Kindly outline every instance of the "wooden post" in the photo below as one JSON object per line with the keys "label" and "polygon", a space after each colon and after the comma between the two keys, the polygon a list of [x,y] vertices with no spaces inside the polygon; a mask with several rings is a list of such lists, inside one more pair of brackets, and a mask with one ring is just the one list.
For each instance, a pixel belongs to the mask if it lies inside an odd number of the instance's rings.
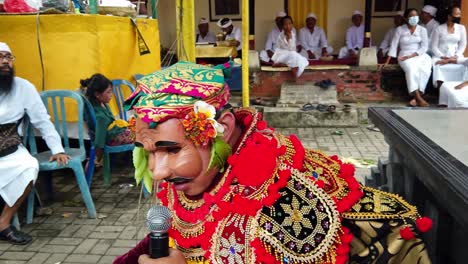
{"label": "wooden post", "polygon": [[194,0],[175,0],[176,8],[176,22],[177,44],[177,52],[179,61],[184,61],[195,62],[195,19],[194,4]]}
{"label": "wooden post", "polygon": [[[464,0],[465,1],[461,1],[461,9],[462,15],[461,20],[461,24],[465,26],[465,28],[468,27],[468,1]],[[468,55],[468,49],[465,49],[465,53],[464,54],[466,58]]]}
{"label": "wooden post", "polygon": [[370,47],[371,45],[371,29],[372,15],[371,17],[372,11],[372,0],[366,0],[365,13],[365,30],[364,43],[364,47]]}

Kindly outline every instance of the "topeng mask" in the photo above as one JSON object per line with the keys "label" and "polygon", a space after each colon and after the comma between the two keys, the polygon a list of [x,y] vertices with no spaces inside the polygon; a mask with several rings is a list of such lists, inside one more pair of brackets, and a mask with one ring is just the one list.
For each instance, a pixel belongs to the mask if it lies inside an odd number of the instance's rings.
{"label": "topeng mask", "polygon": [[224,140],[224,127],[217,120],[225,108],[229,98],[229,89],[224,81],[224,75],[230,71],[231,63],[227,63],[216,67],[210,67],[184,62],[180,62],[168,68],[148,75],[139,80],[136,90],[124,103],[127,110],[133,109],[137,118],[136,127],[136,147],[134,151],[135,177],[138,183],[143,182],[147,190],[151,192],[153,185],[152,180],[164,180],[170,182],[179,190],[190,196],[196,196],[201,194],[209,188],[217,173],[223,170],[227,158],[231,153],[231,148]]}

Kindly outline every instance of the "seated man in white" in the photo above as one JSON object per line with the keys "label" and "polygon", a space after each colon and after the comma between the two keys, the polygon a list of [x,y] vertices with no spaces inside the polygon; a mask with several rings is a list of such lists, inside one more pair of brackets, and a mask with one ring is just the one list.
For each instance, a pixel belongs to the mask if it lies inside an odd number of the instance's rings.
{"label": "seated man in white", "polygon": [[386,57],[391,45],[392,39],[397,28],[405,24],[404,16],[404,12],[403,11],[399,11],[394,17],[394,27],[393,27],[386,32],[384,39],[379,47],[378,53],[378,57],[381,58]]}
{"label": "seated man in white", "polygon": [[425,5],[421,11],[421,18],[422,26],[426,28],[429,40],[431,40],[433,31],[440,25],[434,18],[436,16],[437,12],[437,8],[434,8],[436,7],[429,5]]}
{"label": "seated man in white", "polygon": [[277,48],[271,60],[276,64],[284,64],[291,68],[291,71],[295,80],[297,80],[301,76],[305,69],[309,64],[308,60],[298,53],[297,48],[297,39],[296,35],[292,29],[294,28],[292,19],[289,15],[281,19],[282,21],[283,29],[278,38],[277,43]]}
{"label": "seated man in white", "polygon": [[433,55],[432,61],[433,63],[433,83],[434,87],[440,88],[443,82],[448,81],[463,81],[466,70],[464,66],[459,64],[450,63],[449,61],[456,62],[457,58],[463,58],[465,49],[467,45],[467,39],[466,30],[464,26],[460,24],[461,14],[461,9],[457,6],[452,7],[447,16],[447,23],[441,25],[434,30],[432,36],[432,44],[431,48]]}
{"label": "seated man in white", "polygon": [[301,54],[305,57],[310,60],[315,60],[321,57],[326,57],[334,51],[330,46],[329,48],[326,36],[324,30],[317,26],[316,27],[317,18],[315,14],[311,13],[306,17],[306,26],[301,29],[299,33],[299,40],[302,46],[302,50]]}
{"label": "seated man in white", "polygon": [[357,58],[357,55],[360,49],[362,49],[364,45],[364,30],[365,30],[363,22],[363,17],[360,11],[357,10],[353,12],[352,18],[353,26],[347,29],[346,38],[346,47],[341,48],[339,54],[338,58]]}
{"label": "seated man in white", "polygon": [[53,154],[50,158],[50,162],[55,161],[60,165],[68,163],[69,158],[64,152],[60,137],[51,121],[46,109],[35,87],[25,79],[15,77],[13,63],[15,57],[6,43],[0,42],[0,166],[0,195],[5,203],[0,215],[0,240],[4,240],[12,244],[23,245],[31,242],[32,237],[10,225],[12,218],[26,198],[38,176],[39,166],[37,161],[22,144],[18,131],[18,127],[27,113],[32,125],[38,130]]}
{"label": "seated man in white", "polygon": [[237,27],[234,26],[232,20],[229,18],[222,18],[217,22],[218,28],[219,26],[225,35],[225,40],[231,40],[235,41],[235,46],[237,47],[238,55],[239,57],[241,54],[240,52],[242,48],[242,36],[241,29]]}
{"label": "seated man in white", "polygon": [[[276,49],[276,43],[280,34],[282,30],[282,18],[288,15],[283,11],[279,11],[276,15],[275,22],[275,26],[270,32],[268,35],[267,40],[265,44],[265,49],[260,52],[260,60],[263,62],[267,63],[271,62],[271,59]],[[296,33],[296,29],[294,27],[293,32]]]}
{"label": "seated man in white", "polygon": [[196,32],[195,42],[198,44],[201,43],[216,43],[216,37],[214,33],[210,31],[209,30],[209,22],[206,18],[202,18],[199,20],[198,27],[198,32]]}
{"label": "seated man in white", "polygon": [[[468,78],[465,77],[464,81],[460,81],[456,82],[450,81],[444,82],[441,86],[439,100],[439,106],[446,106],[452,108],[468,108]],[[459,58],[456,62],[465,66],[468,67],[468,58]]]}

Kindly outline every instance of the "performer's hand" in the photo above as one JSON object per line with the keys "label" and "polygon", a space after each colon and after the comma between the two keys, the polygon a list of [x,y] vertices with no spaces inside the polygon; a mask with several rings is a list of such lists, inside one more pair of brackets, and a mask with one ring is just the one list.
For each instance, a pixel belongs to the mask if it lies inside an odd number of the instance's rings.
{"label": "performer's hand", "polygon": [[57,161],[57,164],[60,165],[64,165],[68,164],[69,160],[71,159],[71,157],[63,153],[57,153],[59,154],[52,155],[49,160],[49,162]]}
{"label": "performer's hand", "polygon": [[164,258],[152,259],[147,255],[141,255],[138,260],[138,264],[185,264],[187,263],[183,254],[179,251],[175,249],[170,249],[170,251],[169,256]]}

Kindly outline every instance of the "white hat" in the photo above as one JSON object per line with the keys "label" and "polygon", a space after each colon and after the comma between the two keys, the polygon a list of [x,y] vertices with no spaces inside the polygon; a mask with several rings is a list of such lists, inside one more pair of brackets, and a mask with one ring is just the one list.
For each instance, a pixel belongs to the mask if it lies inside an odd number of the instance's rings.
{"label": "white hat", "polygon": [[286,12],[282,11],[278,11],[280,12],[277,12],[276,17],[282,17],[280,18],[285,17],[287,16]]}
{"label": "white hat", "polygon": [[[227,18],[227,21],[226,18],[223,18],[219,20],[218,21],[217,23],[218,27],[223,28],[227,28],[231,26],[232,24],[232,20],[229,18]],[[227,22],[224,22],[224,24],[220,23],[224,20]]]}
{"label": "white hat", "polygon": [[400,16],[404,17],[404,11],[398,11],[396,14],[396,16]]}
{"label": "white hat", "polygon": [[306,18],[306,19],[311,18],[317,19],[317,16],[313,13],[309,13]]}
{"label": "white hat", "polygon": [[208,19],[207,19],[203,17],[204,18],[200,18],[198,25],[207,24],[209,23]]}
{"label": "white hat", "polygon": [[437,8],[434,8],[436,7],[429,5],[427,5],[423,7],[422,11],[427,13],[429,14],[433,17],[435,17],[437,12]]}
{"label": "white hat", "polygon": [[12,53],[11,50],[7,44],[3,42],[0,42],[0,51],[2,51]]}
{"label": "white hat", "polygon": [[352,15],[353,16],[357,15],[362,16],[362,12],[358,10],[355,10]]}

